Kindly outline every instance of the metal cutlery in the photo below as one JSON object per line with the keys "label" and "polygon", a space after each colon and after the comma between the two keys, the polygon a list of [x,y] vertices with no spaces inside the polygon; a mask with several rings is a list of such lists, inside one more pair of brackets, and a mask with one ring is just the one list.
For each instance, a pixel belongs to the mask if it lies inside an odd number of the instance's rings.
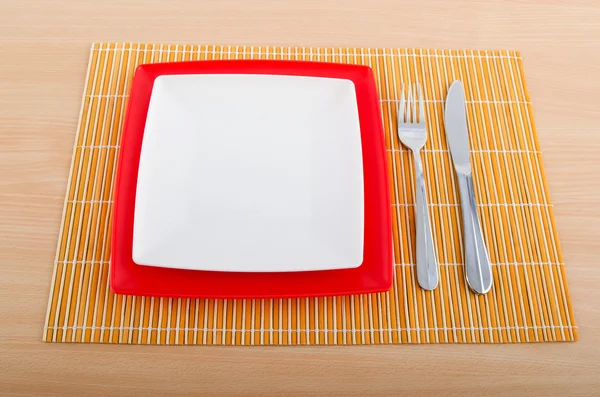
{"label": "metal cutlery", "polygon": [[408,85],[408,100],[405,99],[403,86],[398,114],[398,137],[404,145],[411,149],[414,158],[416,187],[416,204],[415,208],[416,216],[416,257],[417,278],[420,286],[426,290],[432,290],[436,288],[439,278],[439,272],[428,210],[427,195],[424,178],[423,167],[420,155],[420,151],[425,145],[427,138],[427,134],[422,91],[419,83],[414,86]]}
{"label": "metal cutlery", "polygon": [[450,87],[446,99],[444,121],[447,138],[458,181],[463,219],[463,233],[465,257],[465,272],[468,285],[475,292],[481,294],[487,293],[491,289],[493,281],[491,266],[478,216],[470,160],[469,132],[468,131],[464,88],[462,82],[457,80]]}

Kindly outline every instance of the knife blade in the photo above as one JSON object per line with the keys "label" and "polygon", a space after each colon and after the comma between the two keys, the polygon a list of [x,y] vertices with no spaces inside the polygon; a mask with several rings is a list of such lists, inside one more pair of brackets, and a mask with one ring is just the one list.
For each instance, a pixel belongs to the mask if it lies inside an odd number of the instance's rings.
{"label": "knife blade", "polygon": [[457,80],[449,88],[446,100],[444,118],[444,123],[449,147],[458,180],[463,222],[464,255],[466,280],[470,288],[475,292],[481,294],[489,292],[493,283],[493,278],[491,266],[478,215],[470,159],[469,133],[467,121],[466,106],[464,87],[461,81]]}

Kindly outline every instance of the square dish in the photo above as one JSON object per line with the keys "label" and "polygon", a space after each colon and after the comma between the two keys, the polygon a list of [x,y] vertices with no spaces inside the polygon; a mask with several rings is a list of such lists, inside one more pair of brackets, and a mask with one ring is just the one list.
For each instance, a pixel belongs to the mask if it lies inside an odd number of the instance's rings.
{"label": "square dish", "polygon": [[[131,89],[120,149],[114,200],[112,249],[110,280],[112,289],[117,293],[136,295],[207,298],[265,298],[340,295],[385,291],[390,288],[392,280],[391,221],[387,167],[379,100],[371,69],[366,66],[296,61],[238,60],[234,61],[199,61],[141,65],[136,71]],[[364,196],[362,263],[358,267],[334,270],[291,272],[228,272],[179,269],[138,265],[133,260],[134,214],[136,210],[136,193],[142,144],[152,91],[157,78],[161,76],[186,74],[222,74],[299,76],[349,80],[354,84],[360,129]]]}
{"label": "square dish", "polygon": [[319,77],[247,74],[181,74],[158,76],[154,82],[145,127],[139,165],[134,216],[133,259],[137,264],[195,270],[264,272],[327,270],[358,267],[362,264],[364,220],[362,155],[359,120],[354,84],[350,80]]}

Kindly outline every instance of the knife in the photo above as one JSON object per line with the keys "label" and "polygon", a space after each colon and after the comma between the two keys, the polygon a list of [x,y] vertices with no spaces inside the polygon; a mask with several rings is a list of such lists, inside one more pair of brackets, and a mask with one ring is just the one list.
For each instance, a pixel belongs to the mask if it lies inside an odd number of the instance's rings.
{"label": "knife", "polygon": [[470,158],[469,133],[467,123],[465,97],[463,82],[456,80],[450,87],[446,99],[444,121],[447,138],[458,181],[463,219],[463,228],[465,268],[466,279],[469,286],[475,293],[484,294],[491,289],[493,281],[491,266],[477,212]]}

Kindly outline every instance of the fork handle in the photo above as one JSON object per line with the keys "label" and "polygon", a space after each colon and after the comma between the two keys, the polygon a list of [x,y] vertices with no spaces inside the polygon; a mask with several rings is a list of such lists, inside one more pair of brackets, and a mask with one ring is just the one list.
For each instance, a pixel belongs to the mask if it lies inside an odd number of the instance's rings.
{"label": "fork handle", "polygon": [[413,151],[416,173],[416,204],[415,208],[416,216],[416,258],[417,278],[420,286],[426,290],[432,290],[436,288],[439,278],[438,267],[428,209],[427,197],[425,185],[423,167],[419,151]]}
{"label": "fork handle", "polygon": [[481,294],[487,293],[492,288],[493,278],[491,265],[487,251],[477,211],[472,174],[470,173],[457,173],[463,220],[465,263],[465,271],[467,283],[474,292]]}

